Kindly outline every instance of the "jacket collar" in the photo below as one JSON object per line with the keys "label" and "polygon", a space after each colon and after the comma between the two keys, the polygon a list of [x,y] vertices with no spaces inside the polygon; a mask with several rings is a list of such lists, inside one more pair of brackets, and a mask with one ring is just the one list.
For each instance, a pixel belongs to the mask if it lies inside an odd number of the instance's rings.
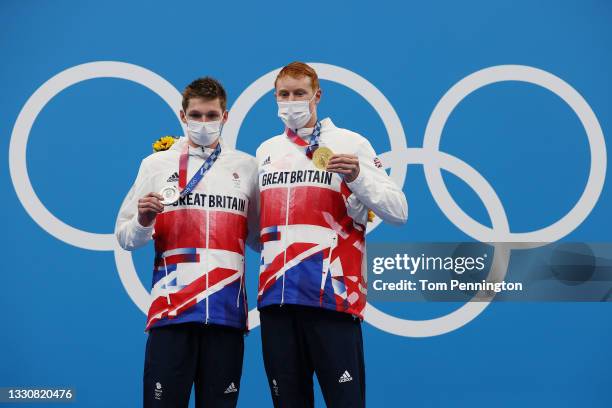
{"label": "jacket collar", "polygon": [[[214,149],[201,146],[196,148],[196,147],[189,146],[189,157],[197,157],[206,160],[214,151]],[[171,149],[176,150],[180,153],[188,142],[187,136],[182,136],[172,145]],[[218,142],[221,144],[222,150],[226,148],[226,145],[221,137]]]}
{"label": "jacket collar", "polygon": [[[297,134],[300,138],[308,142],[311,134],[312,134],[314,128],[310,127],[312,128],[304,128],[298,129]],[[321,131],[326,130],[328,130],[332,128],[335,128],[335,125],[334,125],[329,117],[322,119],[321,122]]]}

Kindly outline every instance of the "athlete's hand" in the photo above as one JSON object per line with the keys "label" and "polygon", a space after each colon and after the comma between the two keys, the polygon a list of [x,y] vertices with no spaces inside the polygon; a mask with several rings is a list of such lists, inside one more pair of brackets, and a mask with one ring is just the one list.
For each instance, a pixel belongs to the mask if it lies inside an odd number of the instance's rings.
{"label": "athlete's hand", "polygon": [[346,182],[350,182],[354,181],[357,177],[360,170],[358,157],[356,155],[344,154],[334,154],[330,159],[327,166],[326,170],[332,172],[342,174],[344,175],[344,179]]}
{"label": "athlete's hand", "polygon": [[164,199],[160,194],[152,192],[139,199],[138,204],[138,221],[142,226],[147,227],[152,225],[158,213],[163,212],[164,206],[160,201]]}

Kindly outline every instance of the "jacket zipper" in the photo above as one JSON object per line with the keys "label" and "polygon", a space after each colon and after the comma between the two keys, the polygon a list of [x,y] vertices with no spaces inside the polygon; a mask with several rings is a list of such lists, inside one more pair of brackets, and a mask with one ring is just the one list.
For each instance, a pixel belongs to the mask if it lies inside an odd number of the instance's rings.
{"label": "jacket zipper", "polygon": [[[287,242],[286,237],[287,239],[288,227],[289,210],[290,198],[291,188],[289,185],[287,189],[286,205],[285,212],[286,212],[285,223],[285,230],[283,234],[284,257],[283,264],[283,268],[286,268]],[[285,269],[285,273],[283,273],[283,277],[281,297],[281,307],[284,303],[284,299],[285,279],[285,275],[287,271]]]}
{"label": "jacket zipper", "polygon": [[335,248],[338,234],[334,232],[334,233],[331,240],[330,250],[327,259],[327,268],[329,272],[331,269],[331,263],[330,265],[332,253]]}
{"label": "jacket zipper", "polygon": [[205,324],[208,324],[209,316],[209,292],[208,294],[209,286],[209,260],[208,262],[209,255],[208,251],[209,243],[209,216],[210,212],[209,209],[206,209],[206,222],[205,253],[205,257],[206,289],[206,313]]}
{"label": "jacket zipper", "polygon": [[165,257],[163,253],[162,254],[162,258],[164,262],[165,277],[166,283],[165,287],[166,286],[165,290],[166,294],[166,298],[168,305],[171,305],[170,296],[170,290],[168,287],[168,278],[167,265]]}

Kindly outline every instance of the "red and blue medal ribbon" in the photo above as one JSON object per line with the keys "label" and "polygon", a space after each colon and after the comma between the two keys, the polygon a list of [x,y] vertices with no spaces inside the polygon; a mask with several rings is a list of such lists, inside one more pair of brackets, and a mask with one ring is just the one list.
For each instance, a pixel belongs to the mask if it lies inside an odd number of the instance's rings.
{"label": "red and blue medal ribbon", "polygon": [[308,143],[301,138],[292,129],[286,128],[286,134],[290,141],[297,145],[302,147],[306,147],[305,153],[308,158],[312,159],[312,155],[319,145],[319,140],[321,128],[321,124],[318,120],[310,136],[309,143]]}
{"label": "red and blue medal ribbon", "polygon": [[186,183],[187,175],[187,168],[189,153],[188,155],[189,146],[187,142],[179,159],[179,189],[181,190],[180,195],[182,197],[190,193],[202,179],[206,173],[212,166],[219,156],[221,152],[221,143],[218,143],[214,150],[204,162],[188,183]]}

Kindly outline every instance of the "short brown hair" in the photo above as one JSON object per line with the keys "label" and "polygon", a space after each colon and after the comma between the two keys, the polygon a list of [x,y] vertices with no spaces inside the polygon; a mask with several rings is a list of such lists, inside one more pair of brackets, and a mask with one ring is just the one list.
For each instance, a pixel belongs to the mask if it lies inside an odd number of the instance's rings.
{"label": "short brown hair", "polygon": [[184,90],[182,94],[182,107],[186,113],[190,98],[201,98],[205,100],[213,100],[219,98],[220,104],[223,111],[226,111],[227,99],[226,92],[220,82],[213,78],[206,76],[197,79],[190,83]]}
{"label": "short brown hair", "polygon": [[285,76],[290,76],[294,78],[300,78],[305,76],[311,78],[311,84],[313,92],[319,90],[319,80],[318,76],[316,72],[313,68],[306,64],[302,62],[294,61],[296,62],[292,62],[281,69],[275,80],[275,89],[278,79]]}

